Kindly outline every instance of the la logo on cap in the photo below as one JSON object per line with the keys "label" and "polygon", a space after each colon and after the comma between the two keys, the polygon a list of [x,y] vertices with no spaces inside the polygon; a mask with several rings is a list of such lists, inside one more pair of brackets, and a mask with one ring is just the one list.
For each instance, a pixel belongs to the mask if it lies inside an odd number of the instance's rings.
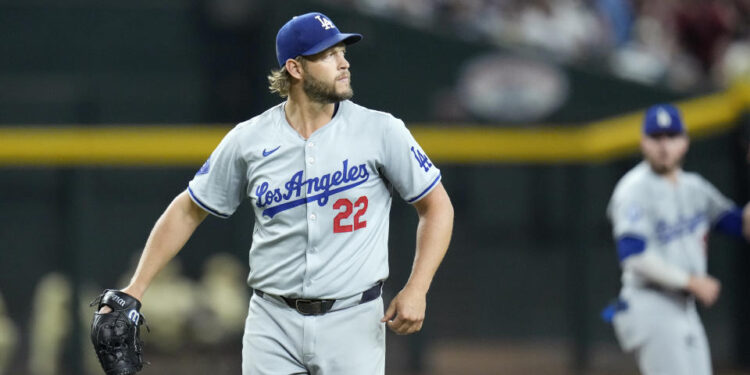
{"label": "la logo on cap", "polygon": [[328,16],[318,12],[310,12],[293,18],[290,20],[279,29],[276,39],[276,55],[279,67],[283,67],[286,61],[301,56],[312,56],[336,45],[342,43],[349,45],[354,43],[362,39],[362,35],[354,33],[341,33]]}
{"label": "la logo on cap", "polygon": [[333,28],[335,28],[335,25],[328,19],[319,15],[316,15],[315,18],[316,19],[320,22],[322,27],[326,30]]}
{"label": "la logo on cap", "polygon": [[671,125],[672,121],[671,117],[667,111],[662,108],[659,108],[656,115],[657,123],[661,128],[667,128]]}

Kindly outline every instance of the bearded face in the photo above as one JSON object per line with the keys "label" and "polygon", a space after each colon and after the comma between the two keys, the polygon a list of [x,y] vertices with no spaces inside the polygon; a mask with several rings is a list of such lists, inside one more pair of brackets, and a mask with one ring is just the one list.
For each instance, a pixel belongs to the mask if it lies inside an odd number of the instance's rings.
{"label": "bearded face", "polygon": [[643,154],[645,158],[655,173],[662,175],[669,174],[680,168],[685,154],[688,148],[688,139],[686,135],[682,134],[659,134],[650,136],[644,136],[641,143]]}
{"label": "bearded face", "polygon": [[353,92],[350,81],[349,63],[345,57],[346,49],[344,43],[340,43],[315,55],[306,57],[301,60],[302,68],[302,87],[304,92],[311,101],[324,104],[333,103],[349,99],[353,96]]}
{"label": "bearded face", "polygon": [[353,91],[350,84],[348,71],[335,77],[333,80],[326,80],[318,78],[311,73],[305,71],[303,75],[303,91],[312,101],[320,103],[334,103],[349,99],[353,97]]}

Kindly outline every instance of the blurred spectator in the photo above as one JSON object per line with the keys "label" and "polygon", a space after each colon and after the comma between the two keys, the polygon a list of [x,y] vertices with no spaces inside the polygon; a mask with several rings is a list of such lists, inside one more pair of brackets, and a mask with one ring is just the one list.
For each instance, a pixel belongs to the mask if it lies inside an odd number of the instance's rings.
{"label": "blurred spectator", "polygon": [[639,16],[635,21],[629,42],[613,51],[610,55],[611,68],[616,75],[648,84],[662,83],[674,89],[681,90],[687,90],[697,86],[700,81],[699,77],[701,73],[696,60],[684,52],[674,34],[675,25],[673,16],[676,0],[666,0],[658,2],[652,2],[644,1],[636,5]]}
{"label": "blurred spectator", "polygon": [[227,340],[242,336],[249,303],[250,295],[247,285],[246,278],[248,270],[246,266],[235,257],[224,253],[214,254],[205,264],[203,274],[199,283],[198,297],[201,305],[202,314],[196,316],[193,325],[196,332],[196,339],[207,344],[217,344],[223,340]]}
{"label": "blurred spectator", "polygon": [[684,49],[697,59],[704,73],[708,73],[727,47],[733,35],[735,20],[735,14],[730,3],[724,1],[708,0],[683,0],[675,10],[676,35]]}
{"label": "blurred spectator", "polygon": [[70,282],[63,274],[51,273],[42,277],[35,290],[31,316],[31,324],[29,364],[30,373],[34,375],[50,375],[59,374],[65,340],[68,336],[71,328],[70,321],[73,316],[71,303],[72,295],[72,287]]}
{"label": "blurred spectator", "polygon": [[666,0],[658,1],[636,0],[346,0],[326,0],[338,5],[356,7],[365,12],[398,19],[408,23],[453,33],[468,39],[477,39],[499,44],[544,51],[551,59],[576,62],[592,59],[608,61],[614,75],[648,84],[664,85],[675,90],[686,91],[727,85],[744,71],[750,24],[750,0]]}
{"label": "blurred spectator", "polygon": [[726,50],[720,62],[717,66],[714,72],[714,77],[717,83],[722,86],[728,86],[733,82],[739,80],[750,80],[750,39],[732,42]]}
{"label": "blurred spectator", "polygon": [[5,374],[9,366],[17,345],[18,338],[18,334],[16,326],[7,314],[5,308],[5,303],[0,293],[0,375]]}
{"label": "blurred spectator", "polygon": [[632,4],[629,0],[595,0],[594,4],[603,24],[604,30],[615,47],[620,47],[626,44],[630,38],[635,19],[634,10]]}
{"label": "blurred spectator", "polygon": [[579,58],[587,55],[600,44],[601,31],[601,24],[596,18],[593,12],[577,0],[535,0],[522,2],[522,8],[518,21],[523,41],[528,45],[540,47],[545,50],[552,52],[567,60]]}

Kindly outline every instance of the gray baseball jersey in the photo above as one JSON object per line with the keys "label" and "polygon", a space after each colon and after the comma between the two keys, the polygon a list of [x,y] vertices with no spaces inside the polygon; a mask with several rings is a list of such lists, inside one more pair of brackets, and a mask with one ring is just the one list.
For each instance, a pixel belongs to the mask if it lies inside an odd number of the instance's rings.
{"label": "gray baseball jersey", "polygon": [[441,179],[440,171],[430,161],[402,122],[389,114],[367,109],[350,101],[343,101],[330,122],[316,131],[306,140],[297,133],[286,120],[283,103],[233,128],[225,137],[190,183],[188,190],[193,201],[209,212],[220,217],[229,217],[246,197],[250,198],[256,220],[249,257],[250,269],[248,284],[255,289],[280,296],[335,299],[354,296],[388,277],[387,248],[392,187],[409,203],[417,202],[432,190]]}
{"label": "gray baseball jersey", "polygon": [[[706,274],[706,243],[708,232],[722,215],[734,208],[734,203],[722,195],[714,186],[697,174],[686,172],[680,172],[677,184],[672,184],[652,171],[648,163],[644,161],[623,176],[616,186],[608,208],[608,214],[613,224],[613,234],[616,239],[626,235],[634,236],[643,239],[646,243],[646,251],[655,253],[666,262],[679,268],[690,274]],[[639,286],[645,283],[640,276],[629,271],[625,270],[622,277],[623,286]]]}
{"label": "gray baseball jersey", "polygon": [[[706,242],[709,230],[723,215],[733,209],[734,205],[706,180],[694,173],[680,172],[675,184],[654,173],[647,162],[642,162],[626,174],[617,184],[608,208],[608,214],[612,222],[615,240],[625,237],[637,238],[645,242],[644,253],[656,255],[665,262],[689,274],[701,275],[707,272]],[[614,315],[613,324],[621,347],[626,351],[634,351],[639,367],[643,374],[708,375],[712,373],[708,342],[693,300],[678,292],[671,292],[659,287],[652,287],[648,279],[630,268],[624,266],[620,302],[626,308]],[[621,260],[636,254],[620,253]]]}

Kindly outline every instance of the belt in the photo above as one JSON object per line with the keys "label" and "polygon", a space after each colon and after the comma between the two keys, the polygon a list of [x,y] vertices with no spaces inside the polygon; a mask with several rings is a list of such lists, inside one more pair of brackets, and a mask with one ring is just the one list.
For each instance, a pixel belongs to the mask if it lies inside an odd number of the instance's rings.
{"label": "belt", "polygon": [[691,293],[685,290],[672,290],[653,282],[648,282],[642,286],[645,288],[653,290],[667,294],[677,296],[684,298],[687,298],[691,296]]}
{"label": "belt", "polygon": [[319,299],[291,298],[282,296],[278,296],[267,293],[260,290],[255,290],[255,293],[262,298],[268,296],[282,301],[288,306],[303,315],[322,315],[332,310],[334,304],[338,302],[336,306],[337,310],[365,303],[374,300],[380,296],[382,289],[383,282],[381,281],[369,289],[361,293],[354,296],[342,299]]}

